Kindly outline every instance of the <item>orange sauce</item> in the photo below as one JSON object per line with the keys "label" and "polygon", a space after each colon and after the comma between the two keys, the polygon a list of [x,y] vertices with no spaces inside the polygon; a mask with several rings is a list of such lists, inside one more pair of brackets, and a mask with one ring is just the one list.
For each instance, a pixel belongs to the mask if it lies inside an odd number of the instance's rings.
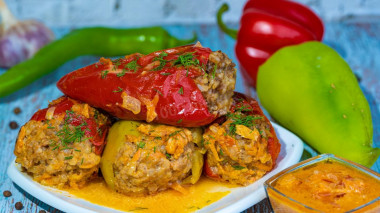
{"label": "orange sauce", "polygon": [[[324,212],[346,212],[374,200],[380,196],[380,181],[354,168],[345,165],[337,161],[329,160],[316,163],[284,175],[277,180],[272,186],[280,192],[289,197],[305,205]],[[290,202],[271,191],[268,193],[271,198],[271,202],[281,211],[292,212],[308,212],[311,210],[302,209],[301,206]],[[373,207],[380,208],[380,201],[371,205],[372,208],[366,208],[366,210],[380,211],[380,209],[375,210]],[[289,206],[294,205],[292,211],[286,210]],[[289,204],[283,204],[287,202]],[[298,211],[293,210],[298,209]]]}
{"label": "orange sauce", "polygon": [[186,195],[173,190],[169,190],[157,193],[156,195],[137,197],[127,196],[116,192],[108,188],[104,180],[99,180],[91,182],[81,189],[66,189],[70,194],[90,202],[96,204],[124,211],[135,212],[193,212],[221,199],[223,197],[230,193],[230,189],[236,186],[218,182],[202,177],[196,184],[185,188],[189,191]]}

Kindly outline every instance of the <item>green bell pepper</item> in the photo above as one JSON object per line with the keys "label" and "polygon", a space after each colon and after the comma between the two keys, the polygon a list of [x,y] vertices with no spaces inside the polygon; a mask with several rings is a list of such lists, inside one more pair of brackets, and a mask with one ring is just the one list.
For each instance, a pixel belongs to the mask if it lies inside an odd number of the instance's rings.
{"label": "green bell pepper", "polygon": [[259,68],[257,90],[258,96],[263,106],[275,120],[285,127],[294,132],[320,153],[331,153],[361,164],[368,167],[374,164],[380,154],[380,148],[372,148],[373,129],[369,105],[359,86],[355,77],[348,64],[331,48],[319,42],[309,42],[283,48],[278,51]]}

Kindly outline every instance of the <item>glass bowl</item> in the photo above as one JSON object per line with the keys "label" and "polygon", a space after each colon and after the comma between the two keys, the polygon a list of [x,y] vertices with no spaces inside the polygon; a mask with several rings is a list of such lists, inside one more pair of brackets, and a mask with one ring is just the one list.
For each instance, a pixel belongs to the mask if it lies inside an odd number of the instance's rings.
{"label": "glass bowl", "polygon": [[351,161],[343,159],[332,154],[323,154],[298,163],[284,170],[267,180],[264,184],[266,193],[269,198],[272,209],[275,213],[282,212],[376,212],[380,212],[380,174],[377,173],[365,167]]}

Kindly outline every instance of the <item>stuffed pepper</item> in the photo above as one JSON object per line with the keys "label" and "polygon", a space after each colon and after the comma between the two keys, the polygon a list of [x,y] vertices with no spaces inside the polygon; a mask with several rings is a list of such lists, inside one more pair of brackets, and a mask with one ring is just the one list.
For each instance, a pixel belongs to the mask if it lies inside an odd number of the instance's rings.
{"label": "stuffed pepper", "polygon": [[265,116],[259,106],[257,101],[236,92],[233,98],[233,104],[230,111],[227,115],[211,125],[206,129],[203,138],[203,143],[207,151],[204,169],[206,175],[215,179],[241,185],[248,185],[259,179],[273,168],[280,151],[281,146],[277,138],[274,130],[268,119]]}
{"label": "stuffed pepper", "polygon": [[202,174],[203,162],[203,154],[202,149],[198,148],[202,140],[202,130],[199,128],[183,128],[171,126],[123,120],[115,123],[111,128],[107,137],[107,144],[101,162],[101,170],[104,178],[108,186],[118,192],[129,195],[140,195],[153,194],[171,188],[181,192],[185,192],[182,184],[192,184],[196,183]]}
{"label": "stuffed pepper", "polygon": [[198,44],[185,46],[154,52],[148,55],[134,54],[115,60],[101,58],[99,62],[72,72],[63,77],[57,84],[58,88],[65,94],[71,97],[85,102],[91,105],[102,109],[119,118],[127,120],[142,120],[164,124],[186,127],[195,127],[209,124],[219,116],[227,114],[232,102],[233,91],[235,86],[236,72],[234,63],[221,51],[212,52],[209,48],[205,48]]}
{"label": "stuffed pepper", "polygon": [[105,138],[110,125],[109,119],[104,115],[87,104],[76,101],[65,96],[51,102],[48,108],[37,111],[32,117],[20,130],[16,143],[14,152],[16,156],[16,162],[20,164],[34,179],[44,185],[54,186],[59,188],[72,187],[76,188],[84,185],[92,177],[98,173],[101,154],[105,144]]}

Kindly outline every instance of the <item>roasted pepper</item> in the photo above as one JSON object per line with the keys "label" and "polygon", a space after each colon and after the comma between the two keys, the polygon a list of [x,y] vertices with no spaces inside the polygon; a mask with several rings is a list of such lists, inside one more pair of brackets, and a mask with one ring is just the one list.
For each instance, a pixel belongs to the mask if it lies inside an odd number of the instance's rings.
{"label": "roasted pepper", "polygon": [[180,40],[170,35],[166,30],[161,27],[154,27],[130,29],[116,29],[101,27],[94,27],[75,30],[71,32],[62,38],[51,43],[42,48],[36,53],[34,57],[19,64],[11,68],[0,76],[0,97],[3,97],[24,87],[41,77],[53,71],[69,60],[84,55],[117,56],[139,52],[144,54],[171,47],[188,44],[195,41],[195,37],[188,40]]}
{"label": "roasted pepper", "polygon": [[308,42],[303,44],[286,47],[277,52],[260,67],[258,76],[257,93],[263,106],[277,122],[297,134],[320,153],[332,153],[369,167],[374,163],[380,154],[380,148],[372,148],[373,131],[370,108],[366,99],[362,92],[356,79],[348,64],[331,48],[319,42]]}
{"label": "roasted pepper", "polygon": [[[127,120],[143,120],[165,124],[187,127],[197,127],[211,123],[216,117],[223,113],[227,113],[231,102],[234,86],[235,69],[223,70],[216,76],[217,68],[208,64],[211,49],[200,46],[196,44],[158,51],[144,56],[137,53],[115,60],[106,59],[102,58],[99,62],[80,69],[66,75],[57,83],[58,88],[65,94],[73,98],[86,102],[93,106],[101,108],[119,118]],[[231,74],[227,84],[217,83],[221,86],[231,85],[226,92],[218,87],[212,88],[206,83],[217,81],[219,74],[224,75],[226,72]],[[222,109],[209,110],[208,105],[222,106]],[[225,97],[225,106],[214,97]],[[216,92],[210,101],[206,98],[208,94]]]}
{"label": "roasted pepper", "polygon": [[244,78],[245,82],[254,87],[256,87],[257,72],[260,65],[264,62],[275,52],[279,49],[285,46],[297,44],[307,41],[314,40],[321,41],[323,36],[324,29],[321,21],[317,15],[305,6],[295,2],[284,0],[275,0],[271,1],[265,0],[248,0],[243,10],[243,14],[241,18],[239,31],[229,29],[222,21],[222,14],[229,9],[227,4],[223,4],[219,10],[217,16],[218,20],[218,24],[222,30],[237,41],[235,48],[235,52],[240,64],[240,68]]}

